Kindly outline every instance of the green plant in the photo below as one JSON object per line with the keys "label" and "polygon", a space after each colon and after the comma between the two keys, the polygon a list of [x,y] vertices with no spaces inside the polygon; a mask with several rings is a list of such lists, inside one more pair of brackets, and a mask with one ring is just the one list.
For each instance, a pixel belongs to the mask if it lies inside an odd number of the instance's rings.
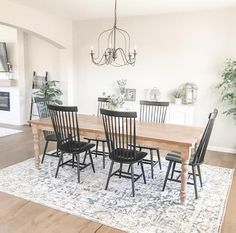
{"label": "green plant", "polygon": [[222,81],[217,87],[221,92],[221,98],[222,102],[226,105],[227,109],[227,110],[223,112],[226,116],[231,116],[234,120],[236,124],[236,61],[231,59],[227,59],[225,65],[224,69],[221,76],[223,80]]}
{"label": "green plant", "polygon": [[41,87],[35,94],[39,97],[48,97],[51,101],[56,103],[58,104],[62,104],[62,101],[61,103],[60,98],[62,95],[63,94],[59,87],[56,85],[60,82],[58,81],[53,80],[51,81],[47,81],[46,84]]}
{"label": "green plant", "polygon": [[178,89],[173,92],[173,97],[178,99],[183,97],[183,90],[182,89]]}

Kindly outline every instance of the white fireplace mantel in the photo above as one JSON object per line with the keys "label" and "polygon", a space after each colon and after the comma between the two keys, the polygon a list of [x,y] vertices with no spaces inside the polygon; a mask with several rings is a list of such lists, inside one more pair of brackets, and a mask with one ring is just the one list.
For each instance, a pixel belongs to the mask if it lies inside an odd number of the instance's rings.
{"label": "white fireplace mantel", "polygon": [[0,87],[11,87],[16,86],[16,82],[17,84],[16,79],[0,79]]}

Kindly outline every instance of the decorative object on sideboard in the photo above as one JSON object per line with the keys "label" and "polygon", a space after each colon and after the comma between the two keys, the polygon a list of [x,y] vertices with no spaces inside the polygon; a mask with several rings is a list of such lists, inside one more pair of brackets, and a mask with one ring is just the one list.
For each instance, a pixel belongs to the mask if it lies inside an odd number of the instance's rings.
{"label": "decorative object on sideboard", "polygon": [[[95,55],[93,48],[93,46],[91,46],[91,53],[90,51],[91,58],[93,63],[97,65],[110,65],[118,67],[126,65],[130,65],[134,66],[136,59],[137,52],[135,47],[132,53],[130,43],[130,36],[127,31],[124,30],[118,27],[117,26],[117,0],[115,0],[115,9],[114,14],[115,12],[114,26],[110,29],[108,29],[99,34],[98,41],[98,52],[97,56],[93,56]],[[107,34],[107,39],[108,40],[103,43],[101,43],[101,39],[106,36]],[[104,50],[101,48],[102,44],[106,44],[108,47]],[[123,47],[119,47],[119,42]],[[99,53],[101,52],[102,54]]]}
{"label": "decorative object on sideboard", "polygon": [[126,93],[125,94],[125,100],[128,101],[135,101],[136,99],[136,89],[125,89]]}
{"label": "decorative object on sideboard", "polygon": [[183,88],[183,92],[184,100],[185,104],[192,104],[196,103],[197,98],[197,94],[198,86],[197,88],[196,84],[192,83],[189,82],[189,83],[184,84]]}
{"label": "decorative object on sideboard", "polygon": [[158,101],[158,100],[160,96],[160,92],[158,88],[157,87],[153,87],[155,88],[150,89],[150,100],[154,101]]}
{"label": "decorative object on sideboard", "polygon": [[127,82],[127,80],[125,79],[120,79],[122,80],[117,80],[117,82],[121,96],[122,95],[126,94],[125,93],[125,89]]}
{"label": "decorative object on sideboard", "polygon": [[173,95],[175,104],[181,104],[182,103],[183,91],[181,88],[176,89],[173,93]]}
{"label": "decorative object on sideboard", "polygon": [[113,110],[117,110],[123,107],[124,102],[125,104],[124,99],[122,95],[111,94],[113,95],[109,95],[108,98],[109,105],[109,109]]}
{"label": "decorative object on sideboard", "polygon": [[221,96],[221,100],[226,107],[227,109],[222,113],[226,115],[227,116],[231,116],[234,120],[236,124],[236,60],[228,59],[227,58],[224,69],[221,75],[222,80],[220,84],[216,87],[222,92],[220,92]]}

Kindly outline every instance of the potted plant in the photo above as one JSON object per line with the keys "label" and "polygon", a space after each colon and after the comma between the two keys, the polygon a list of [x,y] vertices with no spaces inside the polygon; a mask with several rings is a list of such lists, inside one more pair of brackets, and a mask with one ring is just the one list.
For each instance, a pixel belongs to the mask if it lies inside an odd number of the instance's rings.
{"label": "potted plant", "polygon": [[231,116],[234,120],[236,124],[236,61],[231,59],[227,59],[224,69],[221,76],[223,80],[222,81],[217,87],[221,92],[221,99],[223,103],[226,107],[227,109],[222,113],[226,115],[227,116]]}
{"label": "potted plant", "polygon": [[173,96],[175,101],[175,104],[181,104],[182,103],[183,91],[180,89],[178,89],[173,92]]}
{"label": "potted plant", "polygon": [[57,83],[59,83],[59,81],[51,80],[53,81],[47,81],[45,85],[43,85],[36,93],[35,91],[35,95],[42,98],[44,97],[48,97],[53,103],[58,104],[62,104],[62,100],[61,102],[60,98],[62,95],[63,94],[59,87],[58,88]]}

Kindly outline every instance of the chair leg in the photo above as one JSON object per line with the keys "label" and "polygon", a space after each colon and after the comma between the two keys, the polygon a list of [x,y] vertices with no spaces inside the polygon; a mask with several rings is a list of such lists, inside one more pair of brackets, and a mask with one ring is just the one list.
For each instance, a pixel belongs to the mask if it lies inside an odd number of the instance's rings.
{"label": "chair leg", "polygon": [[130,173],[131,165],[129,165],[127,172],[128,173]]}
{"label": "chair leg", "polygon": [[105,188],[105,190],[107,190],[109,183],[112,171],[114,163],[114,161],[112,161],[110,167],[108,176],[107,181]]}
{"label": "chair leg", "polygon": [[[91,150],[89,150],[89,154],[92,167],[94,174],[95,172],[95,170],[93,161],[92,157]],[[86,153],[87,153],[87,152],[86,151]]]}
{"label": "chair leg", "polygon": [[43,155],[42,158],[41,163],[43,163],[47,149],[49,141],[46,141],[46,143],[44,149]]}
{"label": "chair leg", "polygon": [[132,189],[132,193],[133,197],[135,197],[135,193],[134,180],[134,167],[132,163],[131,165],[131,175]]}
{"label": "chair leg", "polygon": [[146,184],[146,180],[143,166],[143,162],[141,160],[140,165],[141,163],[141,168],[144,182],[144,184]]}
{"label": "chair leg", "polygon": [[195,194],[195,198],[198,199],[197,187],[196,178],[195,168],[196,167],[192,166],[193,179],[194,185]]}
{"label": "chair leg", "polygon": [[122,165],[124,164],[120,163],[120,169],[119,174],[119,178],[121,178],[122,170]]}
{"label": "chair leg", "polygon": [[153,157],[153,152],[150,148],[150,152],[151,164],[151,178],[153,179],[154,178],[154,174],[152,173],[154,173],[153,169],[154,171]]}
{"label": "chair leg", "polygon": [[56,171],[55,178],[57,178],[60,165],[63,159],[63,153],[61,152],[58,163],[57,170]]}
{"label": "chair leg", "polygon": [[175,169],[176,163],[174,162],[171,175],[171,179],[173,179],[173,177]]}
{"label": "chair leg", "polygon": [[159,165],[161,171],[162,168],[161,164],[160,153],[159,148],[156,149]]}
{"label": "chair leg", "polygon": [[163,186],[162,191],[166,190],[165,189],[169,174],[172,164],[171,160],[168,165],[168,169],[167,170],[166,175]]}
{"label": "chair leg", "polygon": [[84,156],[83,163],[84,164],[85,164],[88,151],[86,151]]}
{"label": "chair leg", "polygon": [[[75,155],[73,153],[72,155],[72,168],[74,168],[75,159]],[[77,161],[78,163],[78,160]]]}
{"label": "chair leg", "polygon": [[105,169],[105,142],[102,142],[102,146],[103,156],[103,169]]}
{"label": "chair leg", "polygon": [[[89,151],[86,151],[84,156],[83,163],[84,164],[85,164],[88,152]],[[90,143],[90,141],[92,140],[88,139],[88,143]]]}
{"label": "chair leg", "polygon": [[96,144],[96,152],[95,157],[97,157],[98,147],[98,143],[99,143],[97,139]]}
{"label": "chair leg", "polygon": [[[77,169],[78,179],[78,183],[80,183],[80,154],[77,154]],[[73,156],[74,158],[74,153]]]}
{"label": "chair leg", "polygon": [[201,187],[203,187],[202,180],[201,172],[200,167],[200,165],[197,165],[198,173]]}

